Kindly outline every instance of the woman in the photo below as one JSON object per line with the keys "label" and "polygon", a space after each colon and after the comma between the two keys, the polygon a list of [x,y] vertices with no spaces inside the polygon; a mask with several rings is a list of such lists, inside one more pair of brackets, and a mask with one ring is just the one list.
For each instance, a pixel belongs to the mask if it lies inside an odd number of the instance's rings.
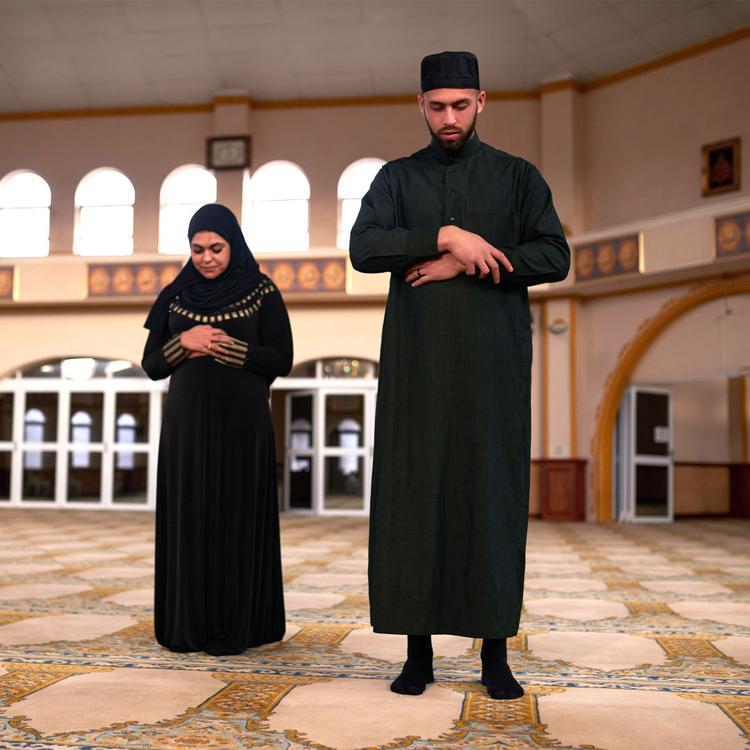
{"label": "woman", "polygon": [[192,257],[174,281],[160,293],[146,321],[149,334],[141,366],[153,380],[172,376],[163,417],[158,468],[156,521],[155,630],[157,641],[173,651],[204,651],[213,655],[240,653],[248,647],[281,640],[285,630],[273,430],[268,404],[269,386],[275,377],[289,373],[292,362],[292,336],[283,299],[268,277],[262,274],[246,243],[235,215],[223,205],[209,204],[195,212],[188,229]]}

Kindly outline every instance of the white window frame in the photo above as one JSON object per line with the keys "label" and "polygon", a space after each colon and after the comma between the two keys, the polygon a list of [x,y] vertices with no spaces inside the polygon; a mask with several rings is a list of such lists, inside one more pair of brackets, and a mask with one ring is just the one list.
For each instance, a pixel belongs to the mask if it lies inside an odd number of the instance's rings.
{"label": "white window frame", "polygon": [[[297,164],[288,160],[273,160],[262,165],[251,174],[247,173],[243,188],[243,208],[242,223],[243,233],[252,251],[259,253],[266,253],[270,255],[282,253],[302,253],[308,251],[310,247],[310,208],[311,188],[309,179],[303,169]],[[306,217],[304,239],[301,243],[281,244],[272,247],[263,244],[254,227],[256,221],[265,215],[264,204],[294,203],[305,201],[306,205]],[[265,198],[254,195],[258,176],[270,170],[273,166],[292,166],[304,179],[306,183],[306,195],[290,195],[286,197],[277,197]],[[302,232],[298,239],[303,240]]]}
{"label": "white window frame", "polygon": [[[160,189],[159,229],[158,240],[158,252],[167,255],[188,255],[190,251],[187,235],[189,223],[185,223],[182,241],[179,245],[167,244],[167,236],[163,231],[163,221],[165,210],[170,207],[182,207],[192,214],[204,205],[216,202],[218,193],[218,184],[215,174],[210,170],[199,164],[190,163],[179,166],[172,170],[163,180]],[[170,181],[179,179],[180,174],[189,170],[200,170],[213,179],[213,193],[202,196],[196,196],[198,200],[194,200],[175,202],[167,202],[164,198],[164,191]]]}
{"label": "white window frame", "polygon": [[361,200],[364,196],[369,188],[369,183],[367,188],[357,197],[353,195],[344,195],[342,189],[342,183],[348,177],[347,173],[355,170],[360,166],[374,164],[378,164],[378,169],[375,174],[379,171],[386,162],[378,157],[366,157],[357,160],[348,165],[342,172],[339,178],[337,189],[337,248],[344,250],[348,250],[349,246],[349,238],[351,227],[347,228],[343,225],[344,202],[349,201],[357,201],[361,206]]}
{"label": "white window frame", "polygon": [[[83,257],[124,257],[132,255],[134,251],[135,195],[135,188],[129,177],[119,169],[112,167],[99,167],[89,172],[83,176],[76,187],[75,196],[75,209],[73,254]],[[126,208],[130,208],[131,216],[130,234],[129,241],[125,242],[122,248],[103,246],[102,250],[91,250],[86,247],[87,241],[82,235],[82,210],[86,209],[109,208]],[[106,203],[84,204],[79,201],[79,192],[86,181],[93,179],[102,172],[115,172],[122,176],[129,184],[133,194],[133,200],[129,203]],[[125,240],[124,236],[118,239]]]}
{"label": "white window frame", "polygon": [[[10,205],[0,204],[0,215],[6,211],[14,212],[21,211],[36,211],[46,210],[46,239],[42,250],[33,252],[14,252],[12,247],[10,251],[0,247],[0,257],[7,258],[20,258],[43,257],[49,256],[49,242],[51,207],[51,189],[49,184],[43,177],[33,170],[27,169],[20,169],[9,172],[0,180],[0,187],[7,187],[7,183],[11,182],[21,175],[28,174],[32,175],[44,183],[46,190],[45,200],[37,205],[12,205],[12,200]],[[14,240],[12,244],[19,240]]]}

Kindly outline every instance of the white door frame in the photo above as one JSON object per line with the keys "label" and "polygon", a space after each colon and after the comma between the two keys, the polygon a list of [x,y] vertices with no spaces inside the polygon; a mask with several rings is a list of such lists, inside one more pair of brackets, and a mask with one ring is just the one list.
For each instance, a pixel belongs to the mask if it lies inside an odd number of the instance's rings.
{"label": "white door frame", "polygon": [[[645,523],[672,523],[674,518],[673,425],[673,413],[672,392],[668,389],[645,386],[631,385],[626,390],[621,403],[619,444],[620,448],[619,461],[619,490],[620,504],[618,515],[618,521]],[[664,395],[668,398],[667,452],[665,456],[642,455],[636,453],[636,417],[637,396],[640,392]],[[638,515],[636,504],[636,471],[638,466],[659,466],[667,468],[667,515],[658,517]]]}
{"label": "white door frame", "polygon": [[[377,380],[368,378],[286,378],[277,380],[272,386],[273,390],[286,392],[285,437],[286,456],[284,462],[284,508],[289,514],[332,516],[369,516]],[[325,508],[325,459],[330,456],[355,455],[364,459],[363,493],[363,508],[354,510]],[[364,400],[363,409],[363,445],[356,449],[325,446],[325,398],[330,395],[362,395]],[[296,395],[313,396],[313,432],[312,449],[290,453],[291,420],[290,397]],[[290,508],[289,461],[293,455],[312,455],[312,500],[311,509]]]}

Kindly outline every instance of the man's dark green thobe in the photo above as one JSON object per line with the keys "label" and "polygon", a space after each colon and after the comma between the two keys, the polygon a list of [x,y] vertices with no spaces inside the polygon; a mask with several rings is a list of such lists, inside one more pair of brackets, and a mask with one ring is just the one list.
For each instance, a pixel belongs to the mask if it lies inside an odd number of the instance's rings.
{"label": "man's dark green thobe", "polygon": [[[506,637],[517,633],[522,603],[529,493],[531,336],[527,286],[564,279],[569,268],[569,250],[546,183],[532,164],[482,143],[475,135],[451,157],[435,142],[412,156],[387,163],[372,183],[351,234],[350,253],[355,269],[365,272],[392,272],[382,335],[371,508],[369,577],[372,625],[377,632],[412,634],[446,633],[472,637]],[[413,288],[404,281],[405,272],[417,262],[436,257],[438,228],[451,224],[476,233],[506,254],[515,271],[504,272],[500,284],[466,275]]]}

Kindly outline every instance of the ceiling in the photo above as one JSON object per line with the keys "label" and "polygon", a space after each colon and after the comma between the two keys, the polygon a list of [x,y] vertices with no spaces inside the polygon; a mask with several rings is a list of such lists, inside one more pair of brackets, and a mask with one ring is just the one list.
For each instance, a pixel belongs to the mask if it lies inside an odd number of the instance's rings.
{"label": "ceiling", "polygon": [[470,49],[478,55],[483,88],[492,91],[530,89],[558,76],[572,74],[584,82],[750,25],[750,0],[0,0],[0,112],[209,102],[216,93],[247,93],[256,100],[407,94],[417,90],[419,62],[423,55],[445,49]]}

